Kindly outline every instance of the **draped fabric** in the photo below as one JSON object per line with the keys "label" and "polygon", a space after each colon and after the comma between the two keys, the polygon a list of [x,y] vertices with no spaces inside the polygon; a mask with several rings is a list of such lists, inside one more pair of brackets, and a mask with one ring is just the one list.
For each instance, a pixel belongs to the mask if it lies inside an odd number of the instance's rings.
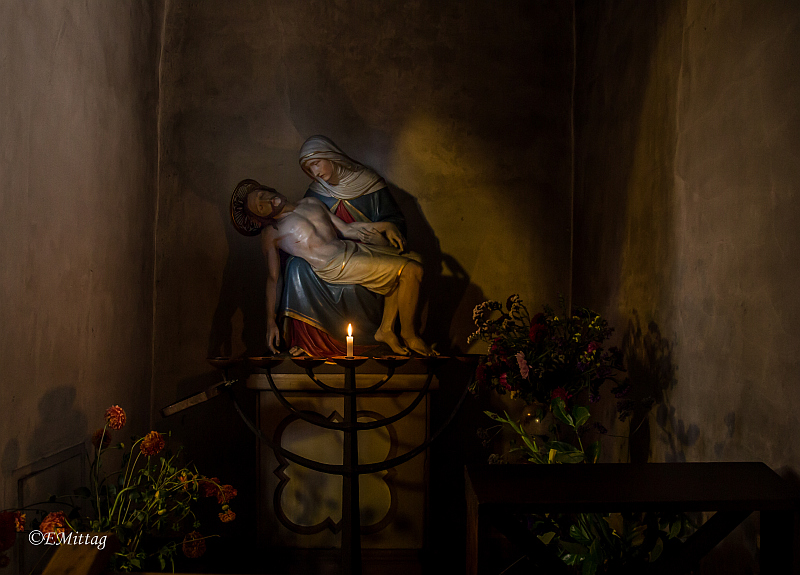
{"label": "draped fabric", "polygon": [[[312,355],[328,356],[343,355],[347,323],[353,324],[356,349],[367,349],[380,344],[374,340],[374,334],[380,325],[384,298],[358,285],[346,284],[333,285],[322,281],[311,269],[310,264],[299,258],[288,258],[284,272],[284,285],[278,309],[278,318],[284,320],[284,337],[290,347],[299,346]],[[405,236],[405,221],[399,207],[386,187],[350,200],[341,200],[331,196],[319,194],[309,188],[305,197],[316,197],[345,222],[360,221],[387,221],[395,224]]]}
{"label": "draped fabric", "polygon": [[[371,169],[354,160],[342,152],[331,140],[324,136],[313,136],[308,138],[301,148],[300,155],[300,164],[304,171],[314,180],[310,186],[310,190],[322,196],[327,196],[342,200],[348,200],[372,193],[386,187],[385,180]],[[320,178],[315,178],[307,167],[307,163],[315,159],[324,159],[333,162],[335,184],[326,182]]]}

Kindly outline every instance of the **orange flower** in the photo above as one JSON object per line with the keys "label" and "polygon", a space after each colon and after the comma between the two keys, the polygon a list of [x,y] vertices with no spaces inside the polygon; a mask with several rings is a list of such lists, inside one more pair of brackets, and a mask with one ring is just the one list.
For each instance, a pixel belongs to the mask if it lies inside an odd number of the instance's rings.
{"label": "orange flower", "polygon": [[49,513],[42,521],[39,530],[43,533],[60,533],[69,534],[71,530],[67,522],[66,516],[63,511]]}
{"label": "orange flower", "polygon": [[0,515],[0,552],[10,549],[15,544],[16,536],[14,512],[8,511],[3,511]]}
{"label": "orange flower", "polygon": [[[110,445],[111,441],[111,436],[110,431],[103,429],[98,429],[93,433],[91,441],[96,450],[100,450],[101,448],[106,448]],[[101,445],[102,440],[102,447]]]}
{"label": "orange flower", "polygon": [[123,409],[117,405],[115,405],[108,408],[105,413],[106,420],[109,428],[116,430],[122,429],[126,422],[126,415]]}
{"label": "orange flower", "polygon": [[236,515],[231,509],[229,509],[224,513],[220,513],[218,514],[220,519],[223,523],[227,523],[232,521],[235,519]]}
{"label": "orange flower", "polygon": [[165,442],[162,436],[156,431],[152,431],[145,436],[145,437],[142,441],[140,447],[141,453],[146,456],[150,456],[158,454],[165,446]]}
{"label": "orange flower", "polygon": [[198,558],[204,554],[206,550],[206,545],[204,540],[202,534],[196,531],[192,531],[185,536],[182,545],[182,550],[185,556],[189,558]]}
{"label": "orange flower", "polygon": [[229,485],[219,485],[219,490],[216,494],[217,499],[220,504],[225,504],[235,497],[237,496],[238,492],[233,486]]}
{"label": "orange flower", "polygon": [[26,521],[26,514],[19,511],[15,511],[14,516],[15,528],[17,532],[21,532],[24,530]]}

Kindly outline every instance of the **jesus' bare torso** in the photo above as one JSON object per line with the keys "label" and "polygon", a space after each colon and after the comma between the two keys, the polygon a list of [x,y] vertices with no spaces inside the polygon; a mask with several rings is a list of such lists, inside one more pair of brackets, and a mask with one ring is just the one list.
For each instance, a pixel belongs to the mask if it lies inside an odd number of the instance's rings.
{"label": "jesus' bare torso", "polygon": [[322,202],[313,198],[305,198],[298,201],[295,205],[295,209],[278,217],[275,221],[275,227],[267,230],[267,236],[271,236],[270,240],[276,244],[278,248],[289,254],[306,260],[312,267],[322,267],[345,248],[344,241],[339,238],[329,212]]}
{"label": "jesus' bare torso", "polygon": [[[332,214],[323,203],[314,198],[304,198],[293,204],[273,191],[258,191],[248,195],[248,206],[253,213],[265,219],[265,228],[262,234],[262,248],[266,258],[268,271],[266,298],[267,310],[274,310],[280,269],[279,249],[290,255],[305,259],[318,274],[335,258],[347,251],[347,243],[339,237],[371,243],[378,241],[395,246],[400,253],[405,247],[405,240],[394,225],[388,222],[357,222],[345,223]],[[419,336],[414,327],[414,317],[419,295],[419,287],[422,277],[422,266],[415,261],[404,261],[396,274],[397,288],[388,293],[385,300],[381,325],[374,338],[390,346],[395,353],[407,355],[413,351],[425,355],[436,354]],[[271,351],[275,352],[280,338],[274,315],[269,313],[267,324],[267,342]],[[393,325],[399,314],[401,324],[402,343],[393,330]]]}

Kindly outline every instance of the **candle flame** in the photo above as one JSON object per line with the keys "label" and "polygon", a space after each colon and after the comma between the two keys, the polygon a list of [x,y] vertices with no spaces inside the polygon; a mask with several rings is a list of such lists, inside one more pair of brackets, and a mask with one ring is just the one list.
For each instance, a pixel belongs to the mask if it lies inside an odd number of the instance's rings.
{"label": "candle flame", "polygon": [[352,336],[352,324],[348,324],[348,336]]}

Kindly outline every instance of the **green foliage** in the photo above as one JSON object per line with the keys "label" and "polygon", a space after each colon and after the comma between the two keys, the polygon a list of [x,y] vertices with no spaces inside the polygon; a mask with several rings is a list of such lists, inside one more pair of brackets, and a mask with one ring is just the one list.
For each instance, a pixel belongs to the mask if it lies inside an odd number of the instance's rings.
{"label": "green foliage", "polygon": [[[588,425],[592,418],[589,403],[599,398],[600,386],[607,380],[616,381],[615,372],[622,371],[621,354],[614,348],[603,350],[603,344],[613,331],[600,315],[585,308],[574,308],[568,315],[561,299],[562,314],[556,315],[549,306],[531,319],[518,296],[510,296],[504,310],[499,302],[488,301],[477,307],[473,316],[478,329],[470,339],[482,339],[490,343],[489,353],[480,361],[476,374],[476,384],[535,406],[535,419],[541,422],[547,410],[555,421],[544,434],[528,432],[522,423],[511,418],[508,413],[485,412],[500,428],[506,426],[513,430],[516,438],[510,452],[533,464],[595,464],[601,459],[603,426],[596,423]],[[583,575],[607,574],[657,561],[667,546],[688,535],[692,525],[686,516],[659,513],[637,514],[609,514],[584,513],[536,515],[525,517],[531,530],[543,543],[557,552],[562,561]],[[620,399],[630,388],[629,381],[611,390]],[[597,429],[602,436],[584,446],[583,438]],[[618,403],[621,421],[625,409],[630,414],[630,399]]]}
{"label": "green foliage", "polygon": [[[174,570],[176,556],[188,532],[193,531],[192,539],[198,541],[218,535],[203,536],[196,532],[202,525],[197,513],[203,498],[215,498],[223,513],[218,513],[220,521],[227,522],[236,518],[228,503],[238,494],[232,486],[220,484],[218,479],[202,475],[194,466],[181,463],[180,452],[173,455],[165,449],[166,437],[154,431],[143,437],[133,437],[127,449],[124,443],[110,445],[110,422],[107,418],[107,424],[93,435],[94,453],[90,460],[89,485],[79,487],[66,496],[51,495],[47,501],[25,508],[34,510],[37,514],[30,524],[34,529],[42,527],[49,518],[62,512],[51,512],[42,521],[41,516],[48,513],[51,504],[69,508],[61,518],[73,532],[112,533],[120,542],[120,549],[112,556],[111,567],[115,572]],[[121,457],[114,458],[122,463],[111,472],[103,471],[109,452],[122,450]],[[117,430],[124,425],[124,412],[115,405],[116,413],[123,412],[121,423],[115,422]],[[201,551],[193,551],[193,557],[199,556],[205,548],[204,542]],[[92,509],[89,514],[81,513],[88,508]]]}
{"label": "green foliage", "polygon": [[[139,571],[145,569],[174,569],[174,561],[183,535],[190,527],[195,528],[200,525],[194,510],[203,489],[222,489],[217,480],[200,474],[195,467],[181,464],[177,453],[162,452],[158,459],[140,447],[146,438],[133,438],[129,448],[123,456],[120,469],[107,475],[102,474],[104,448],[97,448],[91,464],[91,488],[83,487],[76,490],[75,494],[90,501],[95,515],[82,521],[86,529],[97,532],[114,532],[122,547],[112,557],[112,567],[117,571]],[[121,443],[109,449],[122,449]]]}

